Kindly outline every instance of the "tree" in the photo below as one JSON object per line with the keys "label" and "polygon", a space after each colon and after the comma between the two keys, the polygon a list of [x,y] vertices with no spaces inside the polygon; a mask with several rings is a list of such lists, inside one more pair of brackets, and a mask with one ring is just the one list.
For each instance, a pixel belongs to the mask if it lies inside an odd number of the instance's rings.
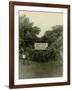
{"label": "tree", "polygon": [[51,60],[57,60],[61,58],[63,56],[60,55],[60,51],[62,54],[63,50],[62,51],[63,43],[63,26],[62,25],[58,25],[51,28],[53,29],[50,31],[46,31],[46,32],[42,38],[42,39],[46,39],[48,43],[49,47],[48,45],[47,52],[46,52],[48,56],[47,58]]}
{"label": "tree", "polygon": [[62,37],[63,30],[63,26],[61,25],[55,25],[57,26],[53,26],[52,29],[53,30],[50,30],[46,31],[43,37],[42,38],[43,40],[47,40],[48,42],[49,47],[53,42],[54,42],[61,36]]}
{"label": "tree", "polygon": [[[33,22],[30,22],[29,18],[27,17],[25,16],[27,15],[19,15],[19,53],[21,58],[22,54],[23,54],[28,51],[29,52],[28,50],[31,48],[33,47],[34,42],[31,42],[38,39],[37,35],[39,34],[40,30],[40,28],[36,26],[35,27]],[[28,47],[29,49],[27,49]]]}

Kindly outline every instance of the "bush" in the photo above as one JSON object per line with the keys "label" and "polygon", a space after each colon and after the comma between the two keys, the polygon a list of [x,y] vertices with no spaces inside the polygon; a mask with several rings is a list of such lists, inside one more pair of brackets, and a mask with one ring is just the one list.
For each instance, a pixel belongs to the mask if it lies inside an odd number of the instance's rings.
{"label": "bush", "polygon": [[46,62],[52,60],[56,60],[56,54],[57,54],[55,49],[53,48],[48,49],[50,50],[40,51],[33,51],[33,53],[30,58],[31,58],[32,61],[41,62]]}

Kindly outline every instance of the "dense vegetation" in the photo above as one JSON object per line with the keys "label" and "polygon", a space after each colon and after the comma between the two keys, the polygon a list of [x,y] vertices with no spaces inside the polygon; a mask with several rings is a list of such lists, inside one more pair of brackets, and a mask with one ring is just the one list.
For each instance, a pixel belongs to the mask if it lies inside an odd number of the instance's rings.
{"label": "dense vegetation", "polygon": [[[63,44],[62,40],[63,42],[63,37],[62,32],[63,34],[63,29],[62,25],[57,25],[53,27],[52,26],[52,30],[47,30],[43,36],[40,38],[36,36],[40,33],[40,28],[38,26],[34,26],[34,23],[32,22],[30,22],[29,18],[24,15],[25,16],[19,16],[19,56],[20,54],[19,58],[24,60],[25,61],[31,61],[42,62],[46,62],[52,60],[62,60],[62,54],[61,56]],[[45,40],[48,44],[48,48],[45,50],[34,50],[34,43],[37,41],[43,41]],[[27,57],[22,57],[25,55]]]}

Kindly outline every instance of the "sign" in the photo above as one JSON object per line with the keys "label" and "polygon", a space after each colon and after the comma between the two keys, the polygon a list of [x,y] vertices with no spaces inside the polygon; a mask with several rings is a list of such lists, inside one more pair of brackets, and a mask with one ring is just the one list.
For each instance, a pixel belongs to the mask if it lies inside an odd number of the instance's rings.
{"label": "sign", "polygon": [[34,43],[34,46],[35,50],[46,50],[47,46],[48,48],[48,43]]}

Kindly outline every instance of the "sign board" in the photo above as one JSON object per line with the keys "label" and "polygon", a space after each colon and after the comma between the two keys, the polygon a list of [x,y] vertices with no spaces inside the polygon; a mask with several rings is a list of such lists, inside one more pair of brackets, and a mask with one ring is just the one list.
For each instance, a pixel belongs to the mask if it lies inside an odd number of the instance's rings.
{"label": "sign board", "polygon": [[35,50],[46,50],[47,46],[48,48],[48,43],[34,43],[34,46]]}

